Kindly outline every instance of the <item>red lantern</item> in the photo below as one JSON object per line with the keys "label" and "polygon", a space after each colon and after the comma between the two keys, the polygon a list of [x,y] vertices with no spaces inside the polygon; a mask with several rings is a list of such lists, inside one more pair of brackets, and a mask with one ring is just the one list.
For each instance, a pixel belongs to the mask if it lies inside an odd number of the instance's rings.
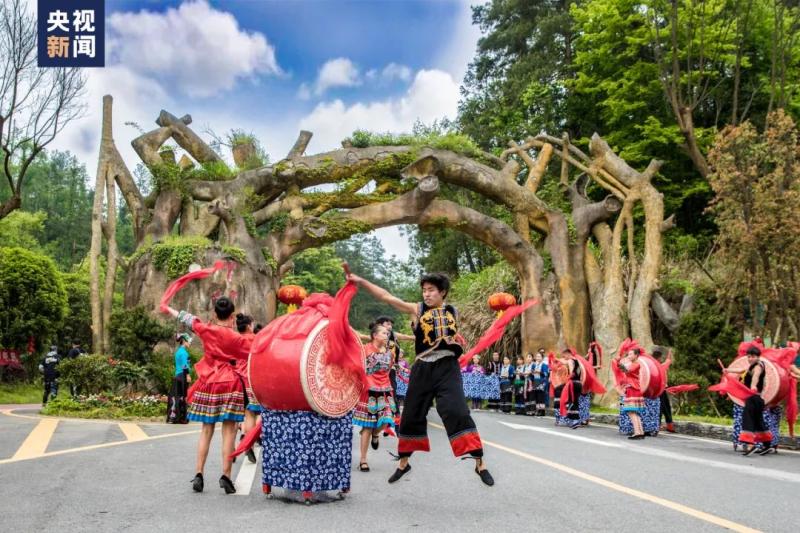
{"label": "red lantern", "polygon": [[514,296],[508,293],[500,292],[491,295],[488,300],[488,305],[492,310],[497,312],[497,317],[500,317],[506,309],[516,304],[516,300]]}
{"label": "red lantern", "polygon": [[308,295],[306,289],[297,285],[285,285],[280,288],[278,292],[278,299],[287,306],[287,312],[291,313],[298,309],[297,308]]}

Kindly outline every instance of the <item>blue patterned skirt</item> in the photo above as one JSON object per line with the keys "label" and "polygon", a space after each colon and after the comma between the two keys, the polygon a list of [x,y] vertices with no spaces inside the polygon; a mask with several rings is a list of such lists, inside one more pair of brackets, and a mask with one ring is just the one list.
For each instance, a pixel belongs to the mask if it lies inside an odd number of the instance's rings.
{"label": "blue patterned skirt", "polygon": [[581,423],[588,423],[590,418],[590,414],[591,396],[588,394],[584,394],[579,397],[579,418]]}
{"label": "blue patterned skirt", "polygon": [[[777,407],[765,408],[763,412],[763,416],[765,425],[772,434],[771,446],[777,446],[780,438],[780,421],[782,414],[782,407],[778,406]],[[735,446],[740,444],[739,439],[742,429],[742,422],[744,407],[734,403],[733,408],[732,440]],[[756,447],[763,447],[760,443]]]}
{"label": "blue patterned skirt", "polygon": [[467,399],[478,399],[495,400],[500,399],[500,387],[499,376],[496,374],[487,375],[476,373],[461,373],[464,393]]}
{"label": "blue patterned skirt", "polygon": [[316,492],[349,489],[351,473],[352,435],[352,415],[339,418],[329,418],[310,411],[276,411],[264,409],[262,413],[262,438],[263,444],[262,483],[271,487],[280,487],[291,490]]}
{"label": "blue patterned skirt", "polygon": [[396,388],[396,393],[398,398],[403,398],[406,396],[408,388],[408,382],[403,380],[398,377],[396,383],[397,387]]}
{"label": "blue patterned skirt", "polygon": [[[660,398],[652,399],[644,398],[644,410],[641,415],[644,433],[658,433],[660,426]],[[633,435],[633,425],[626,411],[623,410],[624,397],[620,396],[620,403],[619,430],[620,434]]]}

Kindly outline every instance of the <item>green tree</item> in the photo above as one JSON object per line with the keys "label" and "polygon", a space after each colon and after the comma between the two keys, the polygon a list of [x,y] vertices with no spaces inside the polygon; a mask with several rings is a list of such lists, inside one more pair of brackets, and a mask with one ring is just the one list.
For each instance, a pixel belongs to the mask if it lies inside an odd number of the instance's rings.
{"label": "green tree", "polygon": [[42,251],[41,240],[44,233],[44,227],[47,214],[43,212],[30,213],[21,211],[15,211],[5,218],[0,220],[0,247],[17,247],[35,251]]}
{"label": "green tree", "polygon": [[110,328],[112,354],[116,357],[136,364],[146,364],[152,361],[154,348],[158,342],[168,340],[174,333],[174,328],[166,325],[155,319],[141,306],[132,308],[115,310],[111,315]]}
{"label": "green tree", "polygon": [[[768,127],[762,134],[749,122],[722,130],[709,157],[713,172],[709,179],[716,195],[712,209],[720,229],[717,258],[728,282],[722,285],[720,291],[726,301],[732,304],[746,300],[749,305],[749,316],[756,317],[761,306],[766,309],[765,327],[776,341],[786,340],[787,335],[797,339],[800,308],[797,272],[800,267],[800,234],[793,222],[800,217],[800,130],[790,116],[780,110],[770,116]],[[758,333],[765,334],[758,324],[753,324]]]}
{"label": "green tree", "polygon": [[3,311],[0,315],[0,346],[18,348],[26,346],[30,337],[36,339],[37,346],[41,347],[55,337],[59,332],[67,312],[67,296],[62,279],[52,259],[44,255],[20,248],[0,248],[0,307]]}
{"label": "green tree", "polygon": [[483,35],[479,41],[476,55],[470,65],[462,87],[463,100],[460,105],[460,122],[464,132],[484,147],[504,147],[508,139],[522,139],[541,130],[558,131],[565,127],[567,116],[567,94],[563,89],[565,80],[572,76],[572,60],[574,53],[574,31],[569,12],[569,2],[562,0],[495,0],[473,8],[473,23],[480,27]]}
{"label": "green tree", "polygon": [[88,176],[85,167],[69,152],[54,151],[41,154],[34,162],[28,172],[26,187],[23,197],[23,208],[27,211],[43,211],[48,215],[45,221],[42,243],[49,255],[53,257],[62,269],[67,270],[86,256],[89,248],[91,213],[93,193],[87,186]]}
{"label": "green tree", "polygon": [[91,310],[89,304],[89,296],[90,292],[87,262],[83,262],[79,268],[73,272],[63,273],[62,277],[67,294],[68,313],[65,318],[62,332],[64,342],[71,341],[78,341],[85,349],[91,346],[92,337],[91,324]]}

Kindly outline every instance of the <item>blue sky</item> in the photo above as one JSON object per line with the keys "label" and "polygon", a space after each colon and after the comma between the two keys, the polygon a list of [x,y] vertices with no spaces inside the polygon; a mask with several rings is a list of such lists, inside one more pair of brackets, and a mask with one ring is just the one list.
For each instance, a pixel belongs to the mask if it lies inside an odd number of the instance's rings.
{"label": "blue sky", "polygon": [[[106,93],[114,96],[114,137],[130,169],[139,161],[128,144],[138,133],[123,122],[133,121],[149,130],[162,107],[177,115],[192,114],[196,131],[209,128],[220,134],[237,127],[254,132],[275,161],[284,156],[301,128],[315,132],[308,154],[336,148],[341,139],[358,128],[380,131],[409,131],[416,119],[429,123],[438,118],[456,116],[459,86],[478,39],[467,0],[332,0],[140,1],[106,0],[106,69],[88,69],[88,112],[84,118],[68,126],[56,142],[56,148],[72,150],[94,172],[99,140],[101,97]],[[402,257],[407,256],[407,247],[395,229],[378,232],[385,245]]]}

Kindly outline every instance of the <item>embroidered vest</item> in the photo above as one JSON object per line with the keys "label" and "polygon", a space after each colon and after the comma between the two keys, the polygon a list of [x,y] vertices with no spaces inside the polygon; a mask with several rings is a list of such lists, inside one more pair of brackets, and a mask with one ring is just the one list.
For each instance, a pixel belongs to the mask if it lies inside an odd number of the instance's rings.
{"label": "embroidered vest", "polygon": [[452,351],[457,358],[463,353],[463,348],[456,342],[455,337],[457,333],[457,310],[451,305],[447,304],[442,307],[431,308],[422,303],[418,305],[417,320],[414,328],[415,342],[415,349],[417,357],[424,355],[436,349]]}

